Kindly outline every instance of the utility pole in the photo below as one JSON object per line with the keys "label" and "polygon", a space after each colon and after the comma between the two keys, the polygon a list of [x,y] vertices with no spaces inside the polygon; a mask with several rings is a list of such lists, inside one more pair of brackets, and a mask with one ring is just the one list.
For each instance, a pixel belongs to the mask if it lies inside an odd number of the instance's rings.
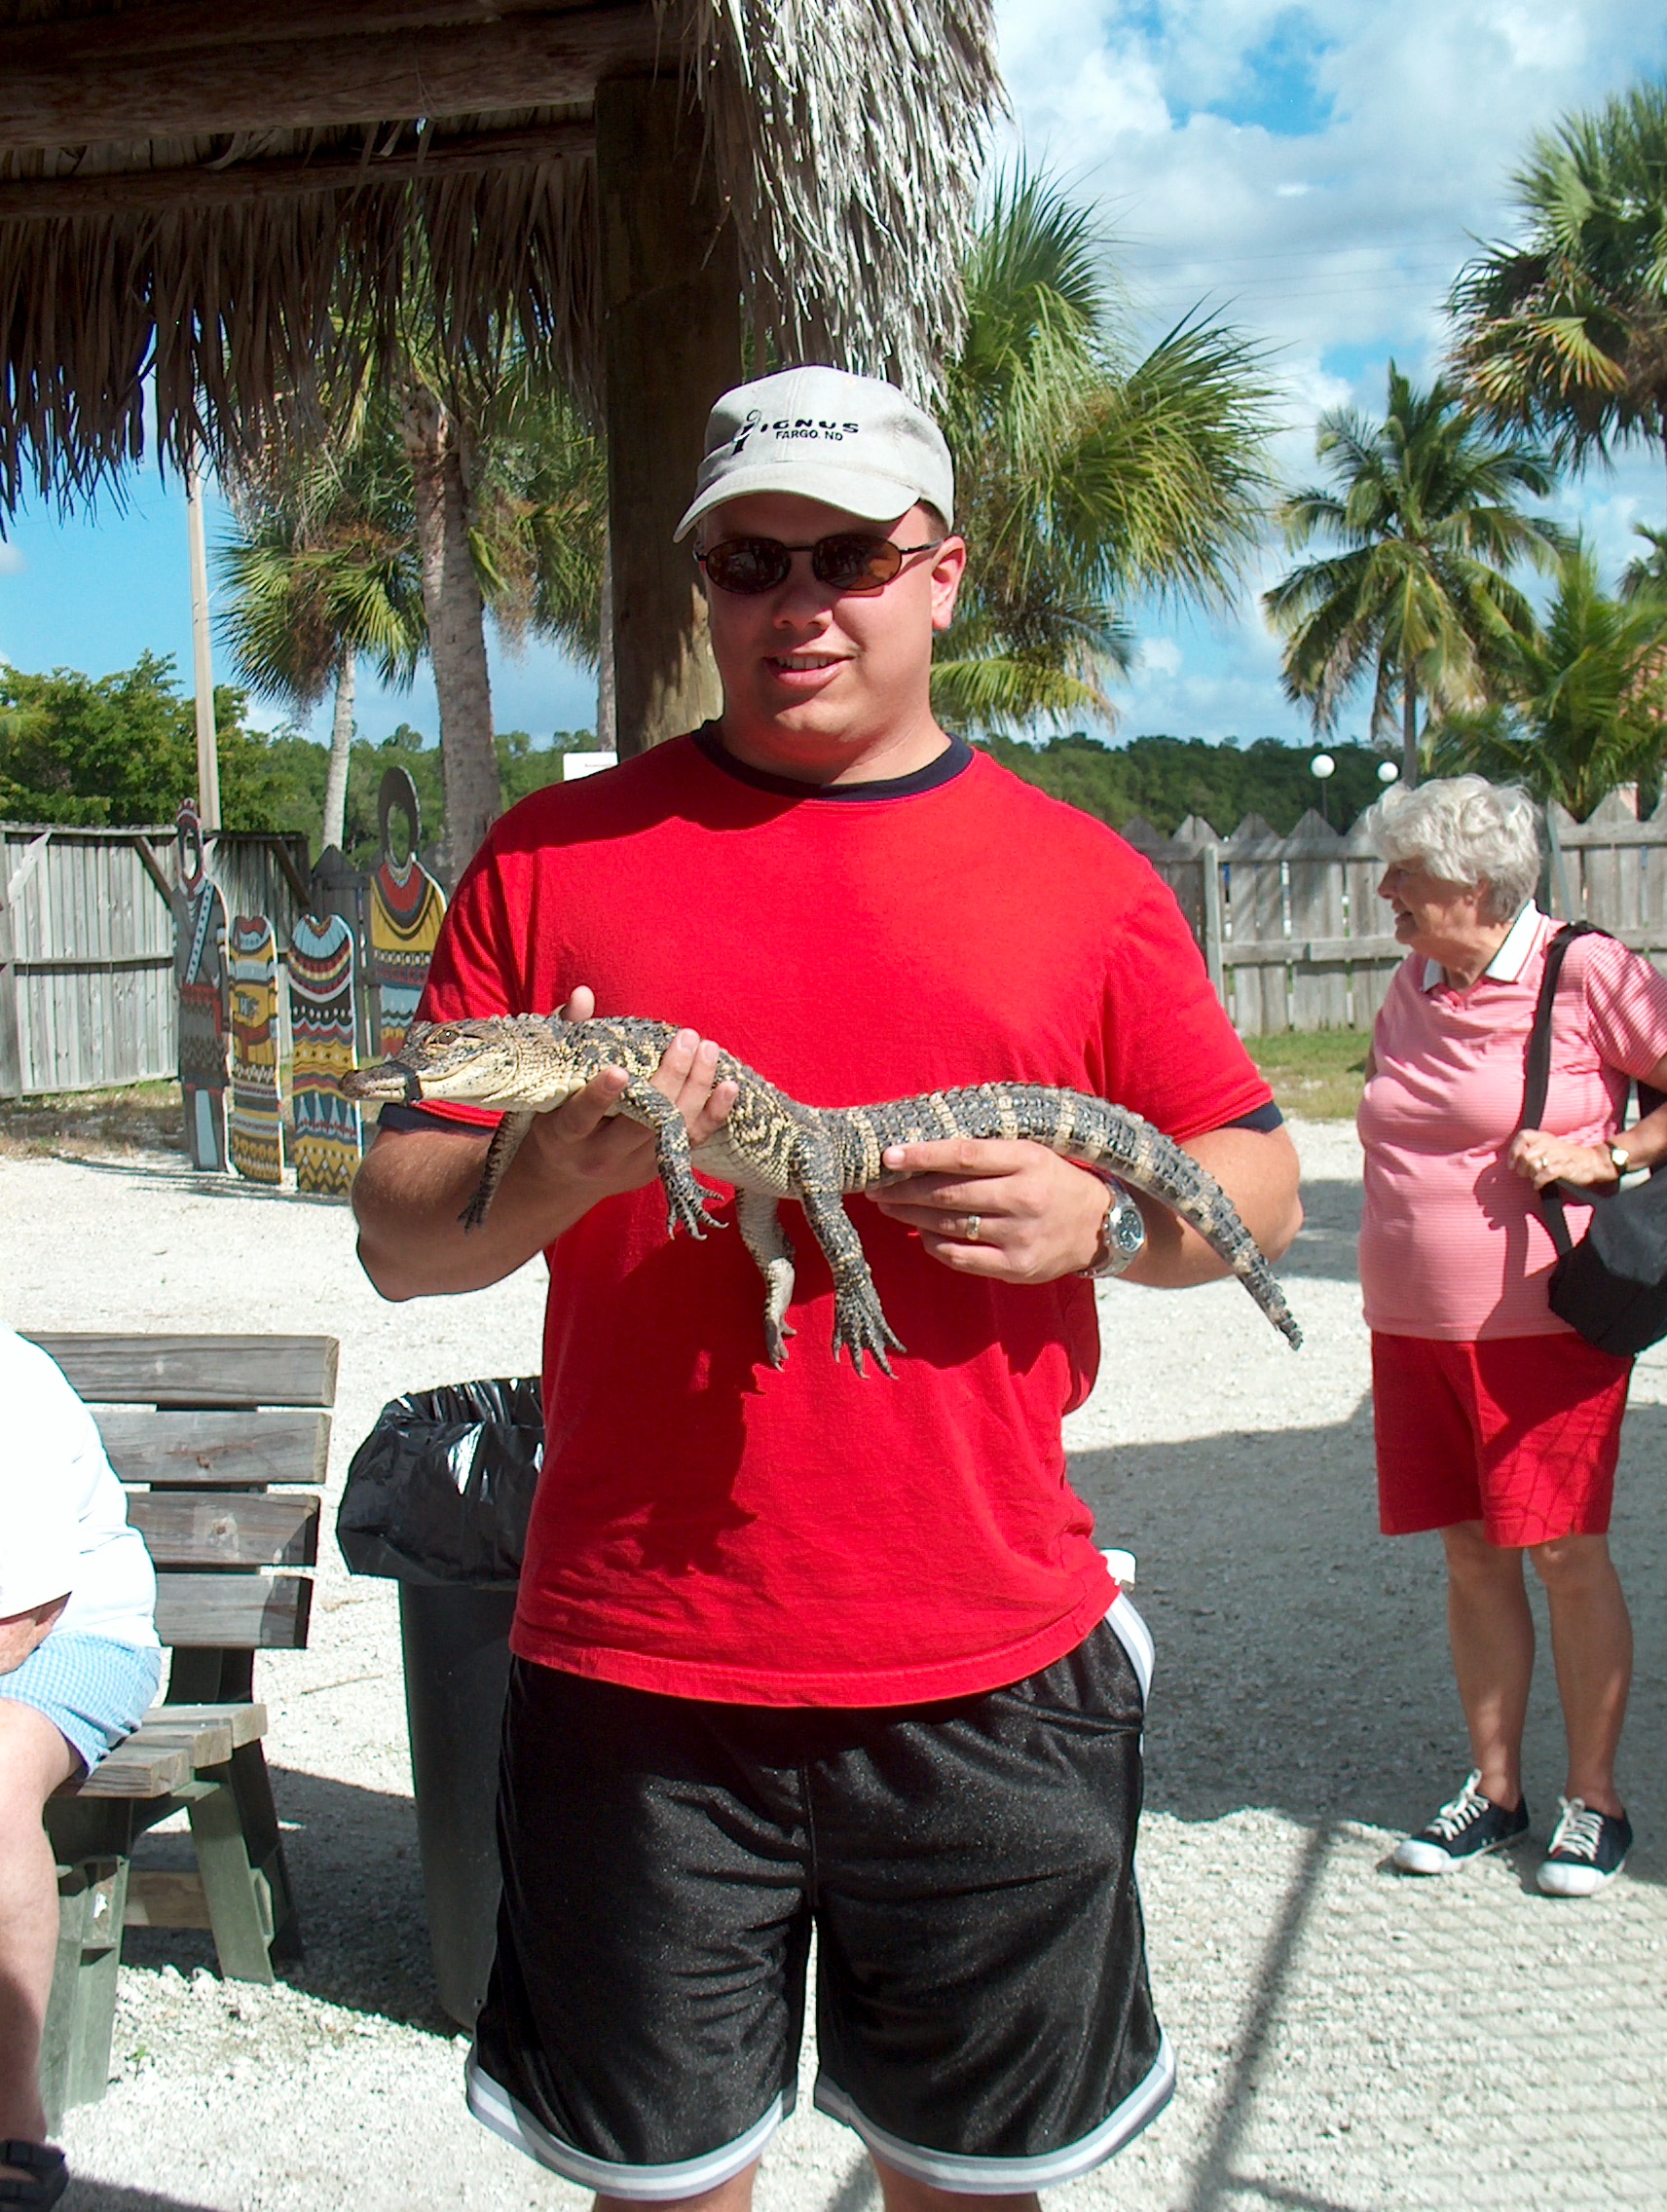
{"label": "utility pole", "polygon": [[221,826],[217,747],[214,708],[206,552],[201,483],[195,444],[188,451],[185,473],[191,583],[199,819],[204,832],[217,831]]}

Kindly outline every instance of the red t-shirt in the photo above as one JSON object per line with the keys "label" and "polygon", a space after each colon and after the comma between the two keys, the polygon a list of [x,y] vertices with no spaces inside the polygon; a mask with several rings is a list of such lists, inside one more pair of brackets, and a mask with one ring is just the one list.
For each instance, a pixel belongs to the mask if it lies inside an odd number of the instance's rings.
{"label": "red t-shirt", "polygon": [[[797,1206],[783,1206],[798,1268],[788,1366],[775,1373],[763,1359],[762,1282],[734,1227],[732,1192],[706,1240],[669,1236],[658,1184],[600,1202],[551,1248],[543,1363],[547,1442],[511,1641],[523,1658],[649,1691],[763,1705],[885,1705],[975,1693],[1023,1677],[1075,1647],[1115,1594],[1066,1473],[1059,1419],[1090,1390],[1099,1351],[1091,1283],[1012,1286],[953,1275],[862,1197],[848,1200],[889,1319],[905,1345],[892,1381],[832,1358],[832,1279]],[[1002,1078],[1073,1087],[1113,1098],[1182,1139],[1255,1111],[1270,1094],[1225,1018],[1171,894],[1121,838],[959,744],[916,778],[823,791],[754,775],[702,734],[523,801],[500,820],[458,886],[421,1009],[429,1019],[557,1009],[580,982],[595,989],[598,1012],[689,1024],[805,1103],[839,1107]]]}

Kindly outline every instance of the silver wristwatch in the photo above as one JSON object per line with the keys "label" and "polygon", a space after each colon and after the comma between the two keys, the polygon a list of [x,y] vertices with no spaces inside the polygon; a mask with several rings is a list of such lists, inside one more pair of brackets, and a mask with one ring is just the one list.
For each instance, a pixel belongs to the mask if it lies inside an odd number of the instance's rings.
{"label": "silver wristwatch", "polygon": [[1093,1280],[1121,1275],[1137,1259],[1146,1241],[1146,1229],[1140,1210],[1129,1191],[1118,1181],[1107,1177],[1108,1206],[1101,1224],[1094,1258],[1078,1273]]}

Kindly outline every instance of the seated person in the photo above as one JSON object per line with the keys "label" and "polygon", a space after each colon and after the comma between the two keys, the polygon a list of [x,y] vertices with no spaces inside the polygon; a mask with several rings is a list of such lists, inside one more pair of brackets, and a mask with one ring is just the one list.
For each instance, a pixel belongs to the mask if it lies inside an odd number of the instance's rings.
{"label": "seated person", "polygon": [[162,1659],[154,1624],[155,1577],[142,1538],[127,1523],[125,1495],[105,1455],[95,1422],[50,1356],[0,1325],[0,1403],[6,1414],[0,1448],[0,2206],[47,2207],[62,2194],[67,2179],[62,2152],[48,2146],[38,2072],[43,2025],[54,1973],[59,1920],[55,1858],[42,1822],[46,1801],[60,1785],[89,1771],[140,1722],[158,1688]]}

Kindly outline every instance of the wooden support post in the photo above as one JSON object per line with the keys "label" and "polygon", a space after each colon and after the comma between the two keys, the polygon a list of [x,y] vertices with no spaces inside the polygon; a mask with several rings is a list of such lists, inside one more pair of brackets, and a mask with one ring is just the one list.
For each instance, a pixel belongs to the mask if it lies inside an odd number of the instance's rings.
{"label": "wooden support post", "polygon": [[691,498],[711,404],[741,378],[739,260],[733,231],[719,202],[696,115],[682,102],[675,75],[605,79],[596,88],[596,159],[605,311],[605,376],[618,751],[625,757],[688,729],[719,712],[721,697],[705,636],[705,611],[688,547],[671,541],[677,521]]}
{"label": "wooden support post", "polygon": [[43,2034],[40,2080],[50,2131],[57,2133],[65,2110],[101,2100],[107,2084],[129,1867],[126,1856],[82,1861],[59,1871],[59,1937],[52,1994]]}
{"label": "wooden support post", "polygon": [[1203,948],[1210,982],[1226,1006],[1223,955],[1224,926],[1219,845],[1205,842],[1198,851],[1202,874],[1202,911],[1204,927]]}

